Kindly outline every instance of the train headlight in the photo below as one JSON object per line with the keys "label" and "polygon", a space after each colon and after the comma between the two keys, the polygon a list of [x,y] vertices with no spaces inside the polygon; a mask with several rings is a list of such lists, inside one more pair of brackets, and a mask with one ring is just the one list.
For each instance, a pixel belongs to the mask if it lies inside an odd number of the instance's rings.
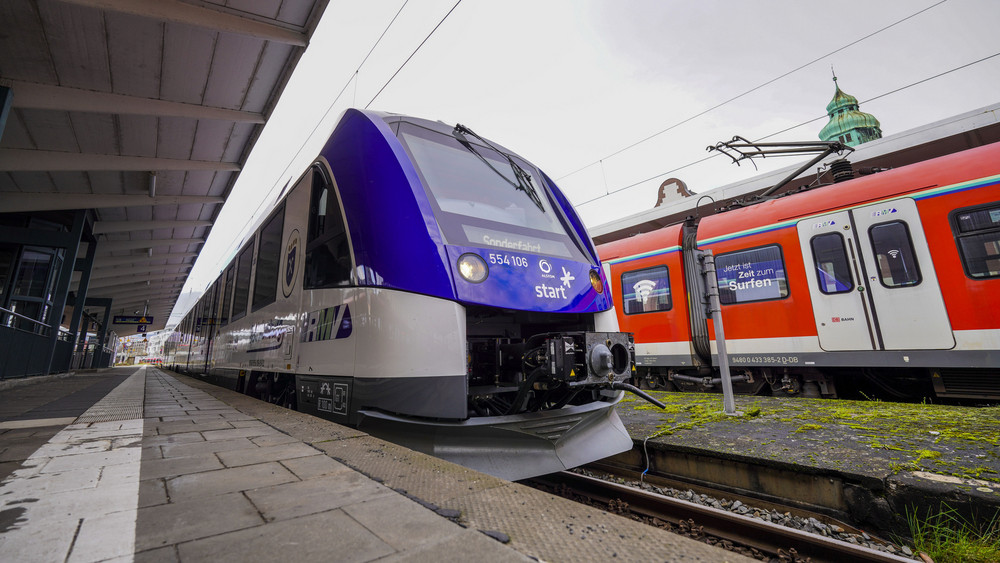
{"label": "train headlight", "polygon": [[466,253],[459,257],[457,264],[460,275],[466,280],[472,283],[480,283],[488,277],[489,271],[487,264],[479,255],[472,253]]}
{"label": "train headlight", "polygon": [[603,293],[604,289],[604,285],[599,274],[596,270],[590,270],[590,280],[593,287],[599,294]]}

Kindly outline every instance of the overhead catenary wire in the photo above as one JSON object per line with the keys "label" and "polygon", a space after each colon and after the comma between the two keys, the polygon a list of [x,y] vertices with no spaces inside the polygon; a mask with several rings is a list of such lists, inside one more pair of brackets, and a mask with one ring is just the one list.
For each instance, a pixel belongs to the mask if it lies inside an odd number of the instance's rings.
{"label": "overhead catenary wire", "polygon": [[[370,49],[340,90],[337,95],[328,105],[322,116],[316,123],[310,132],[305,138],[296,152],[290,159],[265,196],[261,198],[251,217],[255,217],[267,201],[269,203],[276,189],[283,185],[281,181],[288,172],[294,162],[300,157],[302,152],[319,128],[325,121],[341,97],[353,81],[357,85],[357,79],[362,68],[398,18],[410,0],[405,0]],[[235,252],[253,221],[247,223],[237,236],[232,241],[223,256],[229,257]]]}
{"label": "overhead catenary wire", "polygon": [[[268,192],[260,201],[252,216],[256,216],[266,202],[270,202],[273,195],[278,188],[283,185],[281,181],[288,172],[294,162],[301,156],[301,152],[313,137],[320,126],[324,122],[352,81],[356,82],[362,67],[396,20],[409,1],[406,0],[383,31],[357,68],[328,107],[322,116],[307,136]],[[365,106],[366,110],[409,62],[458,6],[462,0],[458,0],[452,7],[439,21],[427,36],[421,42]],[[246,232],[246,227],[228,248],[224,255],[228,256],[235,251]]]}
{"label": "overhead catenary wire", "polygon": [[728,104],[822,60],[855,45],[934,8],[943,4],[949,0],[940,0],[940,1],[881,28],[834,50],[818,57],[778,76],[764,82],[696,114],[686,118],[644,138],[618,150],[596,161],[556,178],[557,182],[561,180],[635,147],[669,131],[705,115]]}
{"label": "overhead catenary wire", "polygon": [[377,98],[410,61],[423,46],[435,33],[456,8],[461,4],[462,0],[458,0],[424,39],[414,50],[372,98],[365,107],[366,110]]}
{"label": "overhead catenary wire", "polygon": [[[656,179],[669,175],[719,156],[721,154],[716,152],[702,158],[611,191],[579,203],[573,203],[577,206],[585,205]],[[949,74],[1000,56],[1000,52],[998,52],[934,75],[886,92],[865,100],[859,101],[859,105],[873,101],[944,76]],[[781,134],[829,117],[826,113],[816,117],[758,138],[753,141],[759,142]]]}

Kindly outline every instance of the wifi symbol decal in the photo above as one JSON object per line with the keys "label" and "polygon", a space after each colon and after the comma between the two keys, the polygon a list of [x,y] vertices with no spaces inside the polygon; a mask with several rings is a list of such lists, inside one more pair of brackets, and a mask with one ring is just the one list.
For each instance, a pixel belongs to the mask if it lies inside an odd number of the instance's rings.
{"label": "wifi symbol decal", "polygon": [[898,258],[900,251],[896,249],[892,249],[894,250],[890,250],[887,252],[890,257],[894,259]]}
{"label": "wifi symbol decal", "polygon": [[643,302],[652,292],[656,286],[656,282],[651,280],[639,280],[633,287],[636,294],[636,302]]}

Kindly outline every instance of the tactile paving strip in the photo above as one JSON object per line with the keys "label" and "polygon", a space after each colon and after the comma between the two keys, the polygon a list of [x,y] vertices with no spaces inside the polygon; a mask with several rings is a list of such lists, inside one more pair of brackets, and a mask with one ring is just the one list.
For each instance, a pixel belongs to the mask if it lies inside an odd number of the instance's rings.
{"label": "tactile paving strip", "polygon": [[79,423],[92,423],[142,419],[144,410],[145,380],[145,370],[139,370],[89,409],[74,422]]}

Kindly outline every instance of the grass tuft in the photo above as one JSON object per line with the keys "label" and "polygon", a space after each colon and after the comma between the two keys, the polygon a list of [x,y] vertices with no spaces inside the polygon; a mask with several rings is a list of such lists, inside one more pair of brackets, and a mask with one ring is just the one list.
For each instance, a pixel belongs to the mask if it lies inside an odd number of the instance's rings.
{"label": "grass tuft", "polygon": [[959,514],[955,509],[943,504],[937,513],[929,513],[923,519],[914,511],[907,511],[907,518],[915,550],[927,553],[935,563],[1000,563],[1000,519],[996,514],[986,525],[978,525]]}

